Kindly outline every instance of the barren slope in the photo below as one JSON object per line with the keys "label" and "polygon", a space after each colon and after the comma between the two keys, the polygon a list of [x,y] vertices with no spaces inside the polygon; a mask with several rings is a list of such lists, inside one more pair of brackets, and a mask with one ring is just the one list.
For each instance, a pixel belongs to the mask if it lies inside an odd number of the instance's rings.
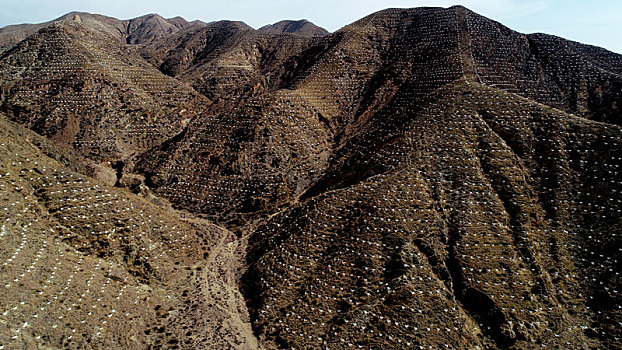
{"label": "barren slope", "polygon": [[[80,16],[44,27],[0,56],[0,108],[9,118],[50,138],[50,142],[0,119],[4,141],[0,146],[5,205],[1,239],[6,239],[4,284],[24,283],[2,297],[2,343],[66,347],[93,347],[268,348],[477,349],[620,348],[622,314],[620,237],[622,225],[622,128],[622,55],[544,34],[521,34],[459,6],[450,8],[387,9],[367,16],[331,34],[318,35],[305,23],[284,22],[257,31],[240,22],[195,23],[149,15],[128,22]],[[94,174],[142,195],[142,199],[77,174]],[[47,266],[39,258],[52,247]],[[34,317],[35,306],[46,312]],[[121,307],[109,310],[115,299]]]}
{"label": "barren slope", "polygon": [[72,22],[61,22],[44,28],[7,52],[0,56],[0,109],[11,119],[55,140],[60,144],[73,149],[99,163],[122,167],[132,156],[166,140],[178,133],[191,118],[201,113],[211,102],[191,88],[157,71],[112,36],[99,32],[95,32],[80,23]]}
{"label": "barren slope", "polygon": [[205,96],[217,103],[212,106],[212,111],[219,111],[225,108],[231,110],[246,99],[281,87],[286,84],[283,80],[298,54],[308,46],[312,39],[305,36],[257,31],[240,22],[221,21],[211,23],[204,28],[196,28],[190,27],[176,34],[162,38],[140,49],[141,55],[164,73],[188,83]]}
{"label": "barren slope", "polygon": [[618,345],[621,298],[615,290],[620,284],[620,214],[622,202],[619,168],[622,157],[622,130],[616,126],[588,121],[479,84],[461,82],[437,91],[430,102],[407,120],[397,118],[384,122],[391,134],[365,144],[348,144],[342,153],[351,160],[337,159],[334,173],[366,173],[360,178],[317,185],[323,188],[333,188],[275,216],[253,233],[248,258],[250,269],[245,278],[253,324],[261,342],[268,347],[289,348],[347,347],[396,348],[509,348],[569,347],[574,348],[609,348]]}
{"label": "barren slope", "polygon": [[150,14],[128,20],[120,20],[112,17],[82,12],[70,12],[54,20],[44,23],[12,25],[0,28],[0,53],[4,52],[29,36],[46,27],[56,22],[69,20],[79,22],[93,30],[106,33],[117,38],[119,41],[130,44],[141,44],[148,43],[160,37],[169,35],[189,26],[200,26],[206,24],[199,21],[188,22],[180,17],[165,19],[156,14]]}
{"label": "barren slope", "polygon": [[81,169],[78,161],[40,136],[12,124],[0,115],[0,189],[2,206],[0,234],[0,276],[3,292],[0,296],[0,345],[7,349],[61,348],[65,349],[96,348],[100,349],[121,348],[141,349],[153,347],[182,348],[256,348],[257,344],[252,334],[243,300],[237,289],[240,247],[230,232],[205,221],[180,219],[173,212],[163,210],[141,198],[102,184],[74,171]]}
{"label": "barren slope", "polygon": [[[236,226],[245,224],[235,219],[238,214],[244,217],[258,213],[271,213],[296,200],[325,170],[330,153],[348,136],[358,130],[358,125],[371,118],[389,102],[415,105],[420,101],[397,101],[394,97],[407,80],[409,89],[420,99],[430,91],[462,75],[455,22],[455,10],[445,10],[438,16],[449,21],[441,31],[406,23],[412,21],[427,26],[436,14],[429,9],[402,11],[388,12],[377,18],[372,16],[357,22],[334,34],[302,44],[300,53],[290,59],[277,55],[270,61],[261,58],[259,68],[254,63],[252,46],[262,53],[259,39],[266,36],[246,31],[232,36],[228,41],[236,41],[227,51],[208,61],[204,67],[195,71],[204,74],[214,74],[231,82],[232,87],[225,86],[221,92],[232,102],[215,104],[219,107],[211,110],[218,115],[195,120],[178,137],[145,153],[134,170],[152,179],[147,183],[158,193],[167,196],[178,207],[188,207],[219,220],[223,219]],[[249,74],[262,73],[263,67],[285,68],[281,77],[263,73],[263,80],[282,82],[264,90],[259,80],[256,89],[248,90],[247,78],[233,77],[222,73],[220,64],[229,61],[249,64]],[[284,47],[300,37],[272,36],[270,47]],[[405,46],[397,39],[407,34],[413,36],[414,46]],[[438,75],[428,76],[426,70],[447,65]],[[438,58],[432,61],[424,54],[431,50],[438,50]],[[275,52],[291,53],[296,51],[277,48]],[[192,64],[185,72],[194,72]],[[181,73],[178,79],[184,79],[186,73]],[[231,39],[239,34],[241,39]]]}

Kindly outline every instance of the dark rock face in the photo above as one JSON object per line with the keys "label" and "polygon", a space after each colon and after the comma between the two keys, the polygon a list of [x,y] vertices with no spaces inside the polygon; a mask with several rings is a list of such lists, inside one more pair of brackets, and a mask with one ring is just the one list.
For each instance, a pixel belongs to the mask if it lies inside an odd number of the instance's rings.
{"label": "dark rock face", "polygon": [[[205,23],[147,15],[127,22],[77,12],[54,24],[22,30],[25,39],[0,55],[0,110],[7,118],[52,139],[33,138],[56,146],[39,147],[36,158],[91,175],[142,196],[111,187],[106,192],[126,196],[130,212],[99,220],[99,210],[85,203],[84,186],[68,185],[77,197],[61,198],[49,175],[28,178],[26,196],[9,176],[5,182],[13,203],[36,195],[42,227],[64,228],[72,257],[119,263],[121,275],[173,299],[138,302],[148,306],[141,315],[141,335],[122,335],[123,327],[115,326],[99,340],[104,348],[132,342],[152,347],[281,348],[465,349],[612,348],[620,347],[622,188],[619,171],[622,164],[622,55],[545,34],[521,34],[459,6],[448,8],[389,9],[367,16],[331,34],[306,21],[284,21],[255,30],[240,22],[224,21]],[[152,246],[193,245],[191,253],[144,260],[140,256]],[[35,156],[12,139],[3,156],[11,174],[19,162]],[[43,323],[32,327],[53,338],[43,345],[63,347],[62,339]],[[155,217],[179,228],[174,239],[153,225]],[[112,229],[128,232],[118,241],[98,234]],[[15,330],[25,319],[21,315],[7,322]],[[24,172],[36,172],[37,166],[29,160]],[[88,344],[90,337],[75,339],[76,346]],[[150,236],[140,235],[135,227],[145,227]],[[22,130],[7,121],[3,129]],[[0,334],[11,340],[13,329]],[[145,198],[161,207],[145,206]],[[91,220],[104,228],[93,230]],[[18,249],[19,239],[7,247]],[[15,301],[2,299],[2,307]]]}

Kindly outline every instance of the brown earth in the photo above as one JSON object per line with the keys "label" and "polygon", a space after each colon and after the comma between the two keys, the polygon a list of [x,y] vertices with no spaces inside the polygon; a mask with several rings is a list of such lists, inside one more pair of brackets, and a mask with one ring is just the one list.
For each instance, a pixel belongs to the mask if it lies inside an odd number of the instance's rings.
{"label": "brown earth", "polygon": [[2,169],[4,262],[3,283],[13,286],[0,300],[0,345],[30,348],[287,348],[452,349],[621,348],[620,245],[622,202],[620,170],[622,163],[622,55],[545,34],[521,34],[459,6],[448,8],[389,9],[370,15],[330,34],[306,21],[284,21],[256,30],[239,21],[194,22],[151,15],[125,21],[74,12],[50,23],[0,29],[0,109],[12,122],[2,119]]}
{"label": "brown earth", "polygon": [[2,206],[1,247],[2,275],[0,345],[7,349],[61,348],[65,349],[92,348],[108,349],[125,347],[135,349],[151,347],[183,348],[257,348],[256,340],[252,334],[245,305],[237,283],[241,252],[235,236],[227,230],[187,214],[181,217],[171,210],[164,210],[143,199],[80,174],[85,168],[72,154],[62,150],[39,135],[16,126],[0,117],[2,173],[0,187]]}

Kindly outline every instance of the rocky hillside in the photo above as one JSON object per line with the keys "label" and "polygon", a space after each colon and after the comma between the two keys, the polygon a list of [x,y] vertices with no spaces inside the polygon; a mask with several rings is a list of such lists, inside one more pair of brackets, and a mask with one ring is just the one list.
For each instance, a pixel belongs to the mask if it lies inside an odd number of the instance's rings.
{"label": "rocky hillside", "polygon": [[256,30],[239,21],[193,22],[150,15],[126,21],[79,13],[38,27],[0,29],[24,40],[12,43],[0,56],[0,109],[5,151],[2,156],[6,220],[0,238],[7,237],[4,284],[23,283],[0,299],[3,315],[0,345],[70,348],[139,348],[456,349],[620,349],[622,313],[621,287],[622,167],[622,56],[603,49],[544,34],[521,34],[458,5],[450,8],[390,9],[374,13],[330,34],[306,21],[284,21]]}
{"label": "rocky hillside", "polygon": [[[274,211],[285,203],[294,201],[306,191],[313,196],[325,190],[325,182],[310,186],[328,165],[328,157],[339,162],[343,146],[349,142],[363,142],[374,148],[375,135],[392,132],[383,123],[392,117],[406,118],[422,106],[432,91],[459,79],[485,83],[492,75],[484,73],[474,52],[476,43],[474,37],[492,35],[488,29],[472,30],[475,17],[497,24],[460,7],[447,9],[386,10],[360,20],[331,35],[305,43],[294,56],[276,61],[287,67],[279,77],[280,83],[267,88],[261,80],[247,80],[230,69],[226,74],[220,67],[208,69],[222,61],[219,57],[208,61],[208,65],[189,65],[186,71],[217,75],[211,80],[219,95],[196,88],[212,97],[234,96],[233,101],[218,105],[211,120],[189,125],[184,135],[145,155],[138,163],[137,172],[153,175],[153,186],[162,193],[184,193],[172,202],[182,201],[183,205],[201,206],[196,209],[208,215],[226,216],[230,212]],[[567,111],[576,110],[580,104],[584,117],[613,119],[620,115],[617,100],[620,91],[610,88],[621,81],[611,74],[601,88],[598,101],[574,100],[563,105],[546,97],[528,95],[528,91],[545,91],[545,85],[558,92],[570,85],[516,78],[524,70],[514,68],[513,58],[506,54],[499,70],[506,73],[512,81],[522,81],[531,86],[522,93],[533,100]],[[229,39],[238,45],[225,50],[226,61],[247,62],[257,44],[249,40],[253,33],[245,30],[240,39]],[[533,71],[546,71],[560,82],[587,76],[582,67],[557,71],[549,69],[554,58],[550,57],[537,64]],[[595,68],[598,63],[605,70],[615,69],[618,55],[583,45],[573,44],[585,51],[595,50],[607,58],[591,63]],[[351,174],[348,168],[334,175],[342,179],[364,175],[358,170]],[[260,63],[259,67],[250,63],[247,72],[260,72],[271,65]],[[563,56],[554,65],[574,67],[574,63]],[[263,177],[259,190],[254,186],[247,188],[258,177]],[[184,81],[189,76],[182,73],[175,76]],[[264,74],[264,78],[275,80],[274,75]],[[156,156],[158,151],[172,156]],[[583,80],[599,84],[597,79]],[[512,35],[522,35],[505,28]],[[226,83],[237,80],[241,85]],[[516,91],[506,86],[506,92]],[[254,81],[257,88],[249,89]],[[280,40],[293,40],[282,36]],[[493,87],[503,87],[489,82]]]}
{"label": "rocky hillside", "polygon": [[503,89],[568,112],[588,118],[620,125],[620,92],[622,88],[622,56],[597,47],[582,44],[549,35],[539,34],[526,35],[515,32],[500,24],[465,9],[464,22],[468,32],[469,45],[474,65],[473,69],[480,82]]}
{"label": "rocky hillside", "polygon": [[273,91],[288,84],[284,80],[290,72],[291,67],[296,65],[295,58],[311,44],[313,38],[304,35],[276,33],[261,30],[257,31],[240,22],[221,21],[211,23],[204,28],[190,28],[179,33],[162,38],[142,47],[140,51],[141,55],[161,71],[166,74],[188,83],[196,90],[215,102],[212,110],[230,109],[249,98],[268,91]]}
{"label": "rocky hillside", "polygon": [[64,348],[74,349],[87,347],[105,349],[126,347],[136,349],[151,347],[183,348],[256,348],[242,295],[237,290],[237,275],[242,251],[238,246],[233,234],[204,220],[181,218],[174,211],[161,208],[140,197],[101,183],[80,173],[85,169],[77,156],[65,151],[39,135],[8,122],[4,116],[0,116],[0,165],[1,221],[0,234],[1,280],[3,291],[0,296],[0,345],[6,349]]}
{"label": "rocky hillside", "polygon": [[0,53],[5,51],[24,39],[42,29],[55,23],[65,21],[72,21],[79,22],[90,28],[99,32],[103,32],[113,36],[124,42],[131,44],[141,44],[148,43],[157,38],[171,34],[192,26],[204,26],[205,23],[198,21],[188,22],[184,19],[180,17],[166,19],[156,14],[151,14],[128,20],[121,20],[111,17],[101,15],[82,12],[71,12],[47,23],[12,25],[0,29]]}
{"label": "rocky hillside", "polygon": [[430,101],[406,120],[398,116],[381,124],[390,132],[377,138],[354,141],[345,145],[326,176],[315,184],[308,199],[280,213],[254,231],[248,255],[250,269],[245,278],[254,325],[261,343],[280,348],[356,347],[373,348],[533,348],[582,347],[613,348],[618,344],[620,265],[620,217],[622,199],[618,168],[622,154],[621,128],[576,117],[502,91],[463,81],[443,88],[430,95]]}
{"label": "rocky hillside", "polygon": [[[0,109],[11,119],[47,137],[68,148],[72,148],[88,158],[97,166],[122,167],[131,160],[131,156],[142,152],[172,137],[181,131],[186,123],[205,109],[211,102],[185,84],[162,74],[145,62],[135,53],[107,33],[98,32],[80,23],[71,21],[56,23],[37,32],[0,56]],[[118,180],[111,178],[112,185]]]}

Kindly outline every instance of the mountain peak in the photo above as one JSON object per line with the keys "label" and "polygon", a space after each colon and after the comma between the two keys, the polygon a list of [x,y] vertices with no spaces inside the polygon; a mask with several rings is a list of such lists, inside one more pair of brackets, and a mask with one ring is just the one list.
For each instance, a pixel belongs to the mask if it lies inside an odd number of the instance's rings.
{"label": "mountain peak", "polygon": [[[0,309],[5,310],[0,342],[11,348],[242,348],[247,349],[306,348],[451,349],[618,348],[622,334],[620,261],[622,241],[622,55],[555,37],[520,33],[460,6],[381,10],[330,34],[305,19],[282,21],[254,30],[242,22],[224,20],[204,24],[152,14],[124,20],[84,13],[69,13],[60,21],[0,30],[0,44],[7,32],[27,37],[0,55],[0,207],[0,253],[3,257]],[[96,176],[103,184],[70,172],[64,164],[78,167],[73,172]],[[4,122],[2,116],[42,135],[38,136]]]}
{"label": "mountain peak", "polygon": [[310,37],[322,37],[330,33],[326,30],[316,25],[306,19],[302,19],[300,20],[283,20],[270,25],[267,25],[260,28],[259,31],[264,32],[277,34],[281,34],[286,33],[293,34]]}

